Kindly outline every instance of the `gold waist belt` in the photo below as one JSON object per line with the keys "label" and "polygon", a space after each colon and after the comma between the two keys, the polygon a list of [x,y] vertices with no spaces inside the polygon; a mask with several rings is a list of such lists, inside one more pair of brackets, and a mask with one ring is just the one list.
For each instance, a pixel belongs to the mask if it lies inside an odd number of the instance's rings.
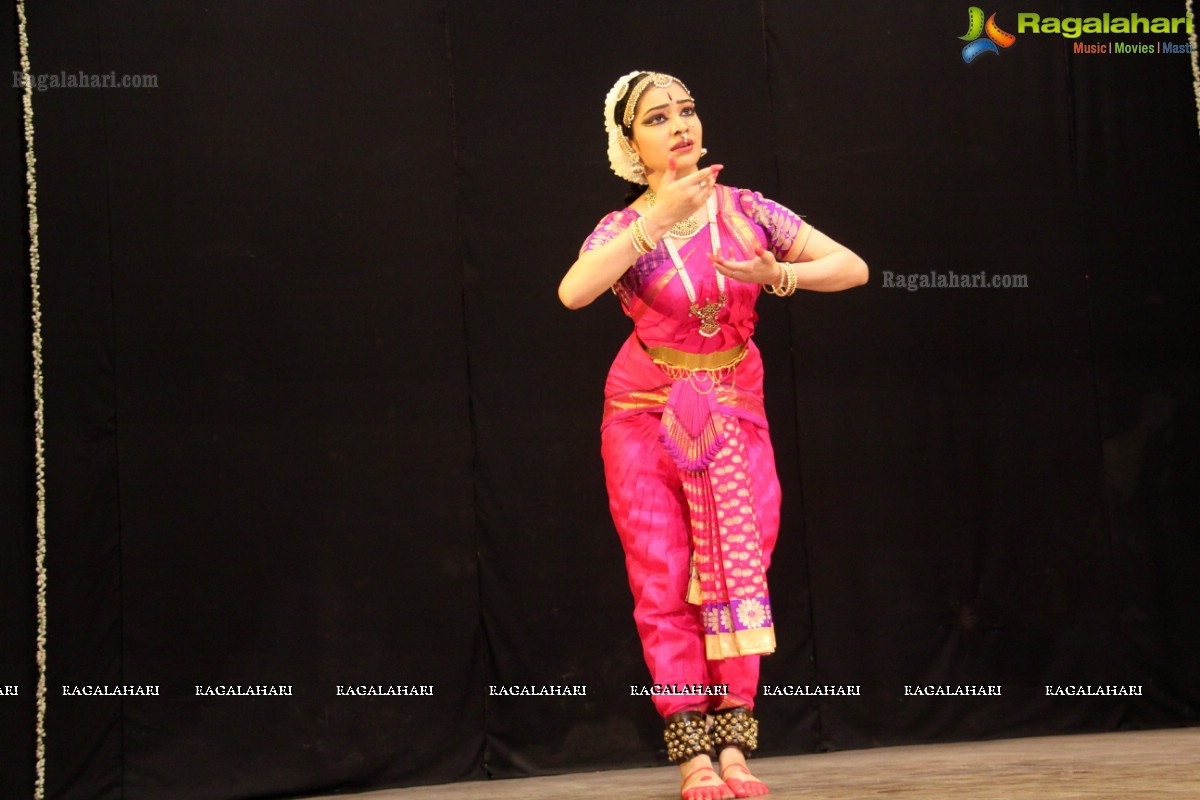
{"label": "gold waist belt", "polygon": [[744,343],[726,350],[703,354],[687,352],[664,346],[651,347],[639,341],[642,347],[655,363],[678,370],[684,370],[689,372],[700,371],[712,372],[736,366],[744,358],[748,346]]}

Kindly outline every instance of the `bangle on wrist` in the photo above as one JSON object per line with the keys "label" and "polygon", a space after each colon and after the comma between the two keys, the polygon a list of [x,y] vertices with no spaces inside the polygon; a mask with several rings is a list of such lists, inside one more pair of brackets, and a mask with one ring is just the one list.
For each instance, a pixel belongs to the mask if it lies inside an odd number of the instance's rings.
{"label": "bangle on wrist", "polygon": [[658,244],[647,234],[643,217],[640,217],[629,226],[631,243],[633,247],[640,257],[654,251]]}
{"label": "bangle on wrist", "polygon": [[780,265],[781,273],[780,282],[775,285],[768,284],[764,286],[764,290],[768,293],[781,297],[786,297],[792,295],[796,290],[798,282],[798,278],[796,268],[794,264],[787,262],[776,262]]}

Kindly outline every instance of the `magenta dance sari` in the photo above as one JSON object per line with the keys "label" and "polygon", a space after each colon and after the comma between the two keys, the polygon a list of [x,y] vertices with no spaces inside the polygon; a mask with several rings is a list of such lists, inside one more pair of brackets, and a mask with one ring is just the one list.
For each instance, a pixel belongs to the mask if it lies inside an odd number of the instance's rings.
{"label": "magenta dance sari", "polygon": [[[606,386],[602,431],[604,460],[613,517],[625,547],[635,599],[635,615],[654,679],[702,680],[705,676],[680,663],[687,647],[677,635],[684,622],[662,620],[678,593],[695,609],[703,639],[703,659],[709,662],[774,652],[775,640],[766,573],[778,528],[779,491],[762,398],[763,369],[759,353],[751,338],[757,318],[754,308],[761,286],[727,280],[726,302],[717,317],[720,328],[712,338],[699,335],[700,324],[664,243],[639,259],[613,288],[635,329],[612,363]],[[717,218],[721,249],[737,260],[748,259],[759,245],[782,259],[811,232],[797,214],[746,189],[717,188]],[[706,228],[687,240],[677,240],[679,253],[701,306],[720,297],[715,270],[707,257],[712,243]],[[605,216],[582,249],[596,249],[625,231],[639,214],[628,208]]]}

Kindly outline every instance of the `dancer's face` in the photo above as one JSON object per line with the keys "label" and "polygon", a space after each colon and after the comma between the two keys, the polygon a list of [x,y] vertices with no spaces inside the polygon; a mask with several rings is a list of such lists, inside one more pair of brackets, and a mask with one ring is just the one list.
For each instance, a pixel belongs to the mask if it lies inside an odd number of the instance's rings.
{"label": "dancer's face", "polygon": [[700,158],[702,143],[702,126],[692,99],[679,83],[672,83],[664,88],[650,86],[640,96],[632,124],[631,147],[639,156],[648,174],[661,173],[667,169],[668,159],[672,157],[676,160],[678,174],[683,175],[694,171]]}

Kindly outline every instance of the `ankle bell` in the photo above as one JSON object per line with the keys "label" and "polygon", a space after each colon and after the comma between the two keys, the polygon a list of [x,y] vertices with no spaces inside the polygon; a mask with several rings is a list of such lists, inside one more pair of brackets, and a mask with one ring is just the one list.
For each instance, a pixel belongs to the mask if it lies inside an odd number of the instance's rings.
{"label": "ankle bell", "polygon": [[680,763],[700,755],[714,756],[715,752],[712,741],[706,729],[705,713],[692,711],[673,714],[665,718],[664,740],[666,744],[668,759],[675,763]]}
{"label": "ankle bell", "polygon": [[714,713],[710,737],[717,750],[730,746],[738,747],[746,757],[757,747],[758,733],[758,721],[746,707],[735,707]]}

